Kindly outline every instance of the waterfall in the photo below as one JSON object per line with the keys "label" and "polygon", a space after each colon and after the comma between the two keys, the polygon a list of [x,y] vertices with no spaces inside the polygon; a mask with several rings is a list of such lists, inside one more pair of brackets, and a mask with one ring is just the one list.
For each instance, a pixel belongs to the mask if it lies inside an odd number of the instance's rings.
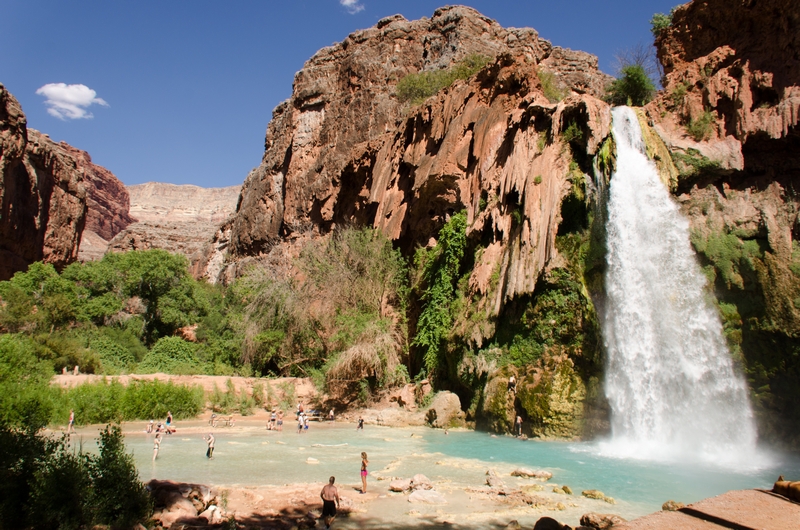
{"label": "waterfall", "polygon": [[613,108],[613,133],[617,148],[617,168],[610,181],[608,193],[606,296],[602,326],[608,357],[606,381],[606,394],[612,410],[612,438],[603,450],[625,457],[661,460],[696,460],[706,462],[747,462],[754,454],[756,434],[745,382],[734,370],[717,311],[708,298],[705,278],[690,246],[689,227],[659,176],[656,167],[646,156],[640,127],[635,113],[628,107]]}

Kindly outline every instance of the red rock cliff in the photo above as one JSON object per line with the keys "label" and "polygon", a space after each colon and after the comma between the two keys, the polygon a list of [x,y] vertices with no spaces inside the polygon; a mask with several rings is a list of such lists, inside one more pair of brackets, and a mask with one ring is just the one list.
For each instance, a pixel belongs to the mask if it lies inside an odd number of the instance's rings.
{"label": "red rock cliff", "polygon": [[[588,130],[590,151],[608,131],[609,109],[593,97],[601,94],[608,77],[597,70],[597,58],[588,54],[553,47],[532,29],[506,29],[472,9],[459,6],[438,9],[430,19],[408,21],[399,15],[381,20],[375,27],[353,33],[341,43],[319,51],[296,76],[292,98],[278,106],[268,127],[262,164],[246,178],[236,215],[218,234],[217,243],[230,237],[230,268],[239,260],[268,253],[274,246],[305,233],[324,234],[337,226],[351,223],[378,227],[407,250],[418,244],[426,245],[453,211],[467,208],[472,235],[485,232],[491,242],[475,275],[475,289],[486,290],[493,270],[502,269],[502,287],[492,305],[496,311],[503,299],[532,290],[541,271],[555,253],[554,238],[559,222],[561,198],[569,191],[568,164],[559,133],[568,120],[577,120]],[[459,82],[414,109],[403,105],[394,94],[396,83],[409,73],[447,67],[474,52],[491,56],[493,62],[469,82]],[[536,72],[547,70],[573,95],[556,107],[544,98]]]}
{"label": "red rock cliff", "polygon": [[32,262],[42,260],[60,268],[75,260],[86,218],[87,203],[82,174],[68,152],[37,131],[27,129],[25,116],[18,101],[0,84],[0,280],[8,279],[16,272],[24,269]]}

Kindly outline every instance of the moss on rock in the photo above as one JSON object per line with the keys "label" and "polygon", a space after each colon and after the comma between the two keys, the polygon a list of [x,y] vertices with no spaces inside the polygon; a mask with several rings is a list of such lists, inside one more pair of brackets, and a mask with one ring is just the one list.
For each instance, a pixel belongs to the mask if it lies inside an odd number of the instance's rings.
{"label": "moss on rock", "polygon": [[521,382],[517,396],[522,407],[526,411],[533,435],[544,438],[570,438],[579,437],[583,432],[584,410],[584,401],[586,397],[586,388],[582,379],[575,370],[573,361],[565,356],[555,356],[544,363],[542,371],[528,376]]}

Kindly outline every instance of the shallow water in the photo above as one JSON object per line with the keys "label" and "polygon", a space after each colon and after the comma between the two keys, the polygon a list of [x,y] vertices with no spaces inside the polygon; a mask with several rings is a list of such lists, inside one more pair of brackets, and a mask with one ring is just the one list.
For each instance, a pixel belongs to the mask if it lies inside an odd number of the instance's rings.
{"label": "shallow water", "polygon": [[[201,427],[201,422],[180,422],[177,434],[165,437],[157,461],[152,463],[152,434],[126,433],[127,451],[132,451],[143,480],[158,479],[233,486],[323,482],[332,474],[344,488],[359,485],[360,453],[365,450],[369,455],[370,487],[385,492],[389,482],[375,480],[379,477],[409,477],[422,472],[444,490],[465,486],[479,487],[485,484],[487,469],[495,469],[509,487],[537,482],[508,476],[516,466],[552,471],[554,476],[546,485],[568,484],[578,497],[584,489],[597,489],[618,500],[616,507],[600,502],[595,511],[615,512],[628,519],[658,510],[667,499],[688,503],[735,489],[770,488],[778,475],[800,476],[800,458],[774,454],[769,458],[763,457],[761,468],[736,469],[693,463],[660,463],[603,456],[601,443],[576,443],[528,441],[470,431],[452,431],[446,436],[443,431],[424,428],[391,428],[367,425],[364,431],[356,431],[352,424],[312,423],[307,433],[298,434],[292,429],[276,432],[253,426],[215,429],[216,447],[213,460],[205,457],[206,446],[201,433],[181,434],[182,427]],[[84,434],[84,448],[95,445]],[[319,463],[309,463],[308,458],[316,459]]]}

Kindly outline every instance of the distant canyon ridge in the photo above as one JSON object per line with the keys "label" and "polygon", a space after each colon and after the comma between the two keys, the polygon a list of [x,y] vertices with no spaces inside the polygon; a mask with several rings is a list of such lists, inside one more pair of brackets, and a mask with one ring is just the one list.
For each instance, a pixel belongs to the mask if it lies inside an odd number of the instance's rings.
{"label": "distant canyon ridge", "polygon": [[111,171],[94,163],[88,153],[63,142],[53,142],[48,135],[27,127],[26,118],[17,100],[0,84],[0,205],[0,280],[5,280],[35,261],[51,263],[59,269],[77,259],[83,261],[100,259],[107,251],[143,250],[157,248],[183,254],[192,262],[199,260],[219,225],[235,211],[241,187],[203,188],[197,186],[150,183],[126,187]]}

